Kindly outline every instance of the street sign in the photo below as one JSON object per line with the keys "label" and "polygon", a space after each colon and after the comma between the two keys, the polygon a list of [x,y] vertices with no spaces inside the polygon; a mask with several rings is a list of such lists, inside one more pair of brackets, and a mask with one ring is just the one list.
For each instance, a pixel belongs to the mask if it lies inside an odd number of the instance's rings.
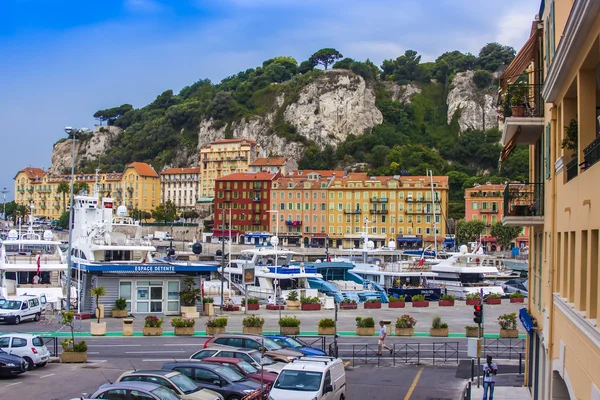
{"label": "street sign", "polygon": [[479,357],[481,356],[482,348],[482,339],[478,338],[468,338],[467,349],[467,353],[468,357],[474,358]]}
{"label": "street sign", "polygon": [[245,285],[254,284],[255,280],[255,271],[254,266],[250,266],[252,267],[245,267],[244,270],[244,283]]}

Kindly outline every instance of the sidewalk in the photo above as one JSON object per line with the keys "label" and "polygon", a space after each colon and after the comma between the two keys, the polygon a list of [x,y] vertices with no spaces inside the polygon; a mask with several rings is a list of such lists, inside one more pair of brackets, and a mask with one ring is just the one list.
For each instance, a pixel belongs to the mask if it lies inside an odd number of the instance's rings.
{"label": "sidewalk", "polygon": [[[494,400],[529,400],[531,397],[528,388],[524,387],[514,387],[496,386],[494,392]],[[483,399],[483,387],[478,388],[474,384],[471,391],[471,399],[476,400]]]}

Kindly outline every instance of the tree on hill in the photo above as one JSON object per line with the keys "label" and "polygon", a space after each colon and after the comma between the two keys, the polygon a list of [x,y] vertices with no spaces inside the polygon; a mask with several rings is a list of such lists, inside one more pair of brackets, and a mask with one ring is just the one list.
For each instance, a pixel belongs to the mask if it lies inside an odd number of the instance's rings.
{"label": "tree on hill", "polygon": [[523,228],[518,226],[505,226],[500,222],[495,223],[497,224],[492,225],[491,232],[491,236],[495,237],[500,244],[502,245],[502,249],[505,250],[509,249],[511,242],[517,238],[522,232]]}
{"label": "tree on hill", "polygon": [[404,54],[394,60],[384,60],[381,66],[382,73],[380,77],[384,80],[392,80],[400,84],[405,84],[411,81],[424,82],[428,81],[429,77],[425,68],[420,63],[421,57],[415,50],[406,50]]}
{"label": "tree on hill", "polygon": [[107,125],[113,125],[114,121],[133,109],[133,106],[130,104],[123,104],[123,105],[116,107],[111,108],[97,111],[93,116],[95,118],[99,120],[101,125],[105,122],[107,122]]}
{"label": "tree on hill", "polygon": [[480,220],[474,220],[470,221],[460,220],[456,225],[456,236],[458,244],[465,244],[476,241],[479,238],[485,227],[485,223]]}
{"label": "tree on hill", "polygon": [[172,201],[168,200],[165,204],[161,204],[155,208],[152,212],[152,217],[157,221],[162,221],[166,224],[167,222],[171,222],[177,219],[177,210],[175,205]]}
{"label": "tree on hill", "polygon": [[316,67],[317,63],[312,57],[307,60],[303,61],[299,66],[298,71],[300,74],[304,74],[312,70]]}
{"label": "tree on hill", "polygon": [[324,48],[319,50],[310,57],[317,63],[323,65],[325,70],[327,70],[329,65],[334,63],[337,60],[342,58],[344,56],[340,52],[333,48]]}
{"label": "tree on hill", "polygon": [[480,68],[494,73],[500,66],[508,66],[514,58],[516,54],[515,50],[510,46],[501,45],[494,42],[486,45],[480,50],[477,64],[478,64]]}

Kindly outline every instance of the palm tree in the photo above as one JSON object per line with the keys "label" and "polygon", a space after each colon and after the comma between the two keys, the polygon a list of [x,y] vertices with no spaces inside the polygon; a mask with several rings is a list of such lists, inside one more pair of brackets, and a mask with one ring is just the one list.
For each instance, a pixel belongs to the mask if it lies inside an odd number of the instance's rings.
{"label": "palm tree", "polygon": [[102,296],[106,296],[106,291],[104,287],[102,286],[98,286],[91,289],[90,294],[96,298],[96,310],[97,322],[100,323],[100,315],[99,298]]}
{"label": "palm tree", "polygon": [[66,194],[70,192],[70,187],[68,182],[64,181],[63,181],[61,182],[60,182],[57,188],[57,193],[62,193],[63,206],[62,211],[66,211]]}
{"label": "palm tree", "polygon": [[15,215],[14,213],[15,218],[14,222],[17,223],[17,217],[21,217],[23,221],[26,221],[27,216],[29,215],[31,210],[29,206],[25,205],[18,205],[15,210]]}

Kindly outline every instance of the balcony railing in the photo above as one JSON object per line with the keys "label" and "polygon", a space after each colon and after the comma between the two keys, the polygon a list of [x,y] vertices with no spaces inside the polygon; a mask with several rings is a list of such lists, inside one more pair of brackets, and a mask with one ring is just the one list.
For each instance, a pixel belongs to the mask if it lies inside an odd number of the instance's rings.
{"label": "balcony railing", "polygon": [[388,210],[386,209],[379,209],[381,210],[375,209],[371,209],[370,212],[370,214],[388,214]]}
{"label": "balcony railing", "polygon": [[583,170],[587,169],[600,160],[600,137],[598,137],[589,144],[583,151],[584,155],[584,161]]}
{"label": "balcony railing", "polygon": [[519,183],[517,184],[508,184],[505,189],[504,194],[504,217],[539,217],[544,216],[544,187],[542,183]]}
{"label": "balcony railing", "polygon": [[286,222],[285,220],[285,224],[289,226],[300,226],[302,225],[302,221],[297,220],[295,221],[291,220],[287,220]]}
{"label": "balcony railing", "polygon": [[579,157],[575,156],[574,157],[571,161],[567,163],[566,168],[566,172],[567,176],[566,180],[569,181],[576,177],[578,174],[578,158]]}
{"label": "balcony railing", "polygon": [[371,202],[376,203],[387,203],[388,201],[388,199],[386,198],[380,198],[374,197],[370,199]]}
{"label": "balcony railing", "polygon": [[254,197],[253,200],[255,202],[261,202],[261,198],[259,197]]}
{"label": "balcony railing", "polygon": [[508,86],[507,93],[504,105],[504,117],[544,117],[544,102],[541,94],[542,86],[541,84],[514,84]]}
{"label": "balcony railing", "polygon": [[495,214],[499,212],[499,210],[497,209],[481,209],[480,212],[482,214]]}
{"label": "balcony railing", "polygon": [[357,210],[344,210],[344,214],[361,214],[361,210],[359,209],[355,209]]}

